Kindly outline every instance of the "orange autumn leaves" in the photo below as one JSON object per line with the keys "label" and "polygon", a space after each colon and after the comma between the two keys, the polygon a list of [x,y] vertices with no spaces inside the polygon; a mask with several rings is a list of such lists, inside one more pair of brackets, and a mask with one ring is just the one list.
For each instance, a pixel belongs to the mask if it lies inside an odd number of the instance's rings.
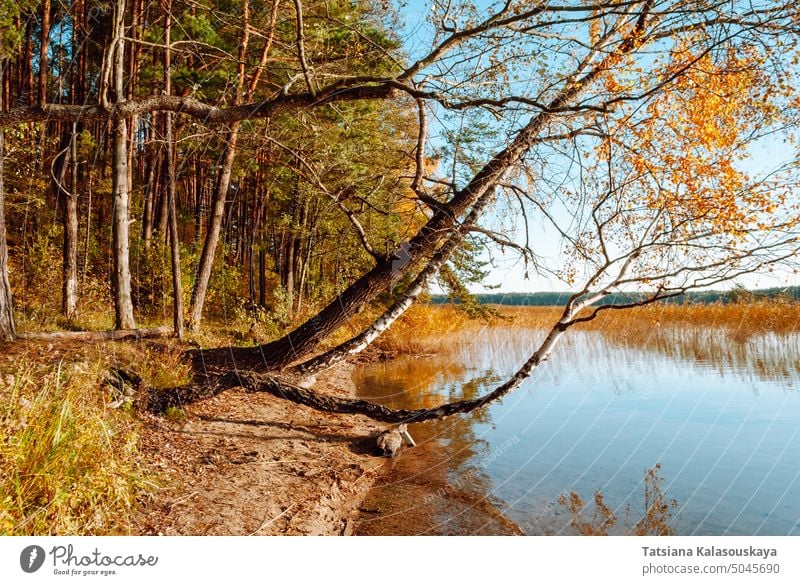
{"label": "orange autumn leaves", "polygon": [[[664,87],[651,98],[644,109],[628,111],[608,124],[610,137],[598,150],[601,158],[618,157],[629,169],[634,178],[636,200],[648,208],[665,211],[682,230],[700,230],[739,236],[753,229],[764,229],[767,216],[779,209],[784,201],[784,193],[773,190],[763,183],[757,188],[753,187],[742,162],[748,155],[749,144],[779,113],[772,98],[775,90],[756,51],[729,52],[722,57],[675,50],[667,64],[658,68],[655,74]],[[609,92],[620,85],[616,79],[610,77],[606,82]]]}

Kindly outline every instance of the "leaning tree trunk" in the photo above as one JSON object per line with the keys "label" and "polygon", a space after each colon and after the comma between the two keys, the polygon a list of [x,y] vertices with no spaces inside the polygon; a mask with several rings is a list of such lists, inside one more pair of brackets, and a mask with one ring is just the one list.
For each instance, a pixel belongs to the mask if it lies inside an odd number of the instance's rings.
{"label": "leaning tree trunk", "polygon": [[189,325],[191,331],[199,330],[205,300],[211,275],[216,249],[218,245],[226,200],[236,153],[236,147],[238,136],[238,123],[235,123],[227,135],[223,161],[213,198],[211,214],[198,267],[191,299]]}
{"label": "leaning tree trunk", "polygon": [[[135,329],[131,288],[131,277],[129,263],[129,230],[127,122],[123,116],[115,116],[113,122],[113,134],[114,140],[112,162],[112,186],[114,219],[112,224],[113,268],[112,282],[114,295],[115,315],[115,328],[128,330]],[[114,20],[115,24],[115,53],[113,57],[113,67],[114,83],[117,103],[124,101],[124,31],[125,1],[121,0],[115,4]]]}
{"label": "leaning tree trunk", "polygon": [[548,359],[560,339],[575,322],[570,320],[573,312],[566,310],[561,318],[551,329],[541,344],[521,368],[505,382],[483,396],[446,403],[435,407],[415,409],[392,409],[379,404],[360,399],[345,398],[309,389],[277,376],[233,371],[211,377],[202,385],[190,385],[165,390],[149,388],[137,375],[125,372],[128,378],[135,378],[137,385],[147,391],[147,408],[155,412],[163,412],[170,407],[181,406],[187,403],[216,395],[230,388],[241,387],[250,392],[264,392],[324,412],[343,414],[360,414],[381,422],[394,423],[421,422],[474,411],[499,400],[519,387],[534,370]]}
{"label": "leaning tree trunk", "polygon": [[483,195],[472,209],[463,223],[439,249],[395,302],[377,319],[361,333],[321,354],[292,368],[292,372],[307,376],[326,369],[353,355],[360,353],[384,332],[413,305],[431,279],[461,243],[468,232],[468,228],[475,223],[491,200],[493,193],[489,191]]}
{"label": "leaning tree trunk", "polygon": [[[606,57],[582,78],[561,91],[542,112],[532,117],[510,143],[477,172],[464,188],[456,192],[451,200],[437,209],[418,233],[400,246],[410,261],[402,261],[396,256],[379,259],[373,268],[357,280],[313,317],[280,339],[258,347],[250,352],[238,352],[237,359],[270,369],[280,368],[309,355],[326,338],[380,293],[388,288],[392,282],[414,269],[422,258],[433,255],[443,240],[449,236],[459,220],[481,197],[494,188],[504,175],[518,163],[526,152],[536,144],[538,135],[558,112],[581,94],[585,88],[605,72],[610,57]],[[629,51],[634,45],[632,40],[624,45],[622,53]]]}

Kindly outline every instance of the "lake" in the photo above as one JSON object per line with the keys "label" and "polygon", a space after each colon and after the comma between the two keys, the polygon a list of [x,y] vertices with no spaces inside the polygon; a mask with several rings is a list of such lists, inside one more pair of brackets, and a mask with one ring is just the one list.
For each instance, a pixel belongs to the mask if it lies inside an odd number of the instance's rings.
{"label": "lake", "polygon": [[[610,533],[628,533],[645,510],[645,473],[659,465],[657,487],[672,504],[668,526],[678,535],[800,535],[800,334],[766,334],[739,338],[728,330],[653,328],[651,336],[626,339],[625,332],[569,331],[553,354],[517,391],[479,412],[409,426],[418,444],[391,461],[386,479],[367,498],[356,531],[361,534],[575,534],[572,516],[558,498],[573,491],[590,504],[596,491],[617,519]],[[532,353],[545,331],[500,325],[449,336],[444,350],[428,356],[404,356],[392,361],[359,366],[353,377],[361,397],[396,407],[418,407],[485,394],[515,371]],[[591,506],[582,512],[587,519],[593,515]]]}

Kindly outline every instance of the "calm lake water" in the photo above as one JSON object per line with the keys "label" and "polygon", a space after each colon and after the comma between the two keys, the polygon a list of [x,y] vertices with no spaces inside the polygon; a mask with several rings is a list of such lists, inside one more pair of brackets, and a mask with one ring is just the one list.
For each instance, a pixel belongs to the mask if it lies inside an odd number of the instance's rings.
{"label": "calm lake water", "polygon": [[[519,390],[481,412],[410,426],[419,447],[404,451],[393,463],[387,481],[370,494],[357,530],[362,534],[417,533],[447,534],[514,533],[495,510],[512,520],[527,534],[570,534],[569,516],[557,497],[573,490],[589,503],[598,490],[619,519],[614,532],[623,533],[644,511],[645,472],[660,463],[661,490],[678,504],[672,511],[671,527],[678,534],[721,535],[800,535],[800,336],[771,334],[738,339],[723,331],[656,329],[648,339],[626,340],[623,333],[610,338],[599,332],[569,332],[552,356]],[[386,363],[361,366],[354,377],[360,396],[397,407],[416,407],[484,394],[508,377],[526,360],[544,334],[540,330],[489,326],[482,331],[453,336],[448,349],[433,356],[405,357]]]}

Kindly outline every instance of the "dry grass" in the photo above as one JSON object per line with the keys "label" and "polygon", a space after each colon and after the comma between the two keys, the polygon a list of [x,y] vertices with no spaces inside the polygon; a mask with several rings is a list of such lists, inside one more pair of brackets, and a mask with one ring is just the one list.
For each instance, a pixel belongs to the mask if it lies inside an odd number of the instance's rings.
{"label": "dry grass", "polygon": [[136,412],[127,405],[117,409],[108,407],[115,397],[103,381],[109,367],[120,367],[136,371],[149,384],[156,387],[168,387],[185,383],[189,380],[190,367],[183,359],[184,346],[173,340],[122,343],[74,344],[64,343],[28,342],[6,345],[8,352],[0,365],[0,535],[55,535],[126,534],[135,530],[132,524],[138,501],[148,496],[156,486],[154,469],[143,453],[140,438],[143,426]]}
{"label": "dry grass", "polygon": [[[655,352],[692,363],[705,364],[716,368],[750,372],[762,379],[779,380],[795,380],[798,374],[797,355],[799,341],[797,337],[786,338],[785,334],[800,332],[800,303],[761,302],[735,305],[682,305],[650,306],[627,310],[602,311],[596,320],[578,325],[575,329],[598,331],[610,344]],[[496,307],[504,318],[496,318],[489,321],[471,320],[453,306],[420,305],[413,308],[375,342],[377,347],[395,354],[424,354],[445,351],[482,329],[496,329],[497,335],[506,336],[509,328],[548,329],[560,318],[562,309],[558,307]]]}
{"label": "dry grass", "polygon": [[[600,331],[613,340],[642,345],[652,343],[655,338],[653,331],[675,329],[720,330],[740,341],[752,336],[768,332],[791,333],[800,331],[800,304],[780,302],[728,305],[653,305],[632,309],[602,311],[595,320],[577,326],[578,329]],[[495,307],[501,316],[489,319],[472,319],[452,305],[415,305],[374,343],[377,348],[396,354],[418,354],[435,353],[451,346],[456,336],[488,327],[518,327],[542,329],[551,327],[561,316],[562,307],[527,307],[501,306]],[[374,315],[364,313],[339,331],[332,343],[343,341],[367,326]]]}
{"label": "dry grass", "polygon": [[0,376],[0,535],[58,534],[116,534],[128,532],[137,497],[150,487],[138,445],[138,424],[130,413],[106,408],[107,393],[101,385],[102,369],[97,363],[85,362],[36,365],[25,359],[16,361],[16,367]]}
{"label": "dry grass", "polygon": [[[760,302],[756,303],[692,305],[654,305],[624,310],[608,310],[601,312],[595,320],[576,326],[581,329],[601,331],[608,334],[621,334],[629,341],[638,337],[651,338],[654,328],[707,329],[723,330],[740,339],[768,332],[785,333],[800,332],[800,304],[788,302]],[[379,347],[400,353],[431,353],[447,343],[450,335],[481,328],[499,326],[505,327],[548,328],[559,319],[562,307],[539,307],[501,306],[495,307],[503,317],[489,320],[470,319],[461,311],[451,305],[415,305],[397,323],[376,342]]]}
{"label": "dry grass", "polygon": [[184,355],[185,347],[175,340],[168,340],[163,342],[141,343],[108,343],[97,345],[89,355],[89,359],[98,364],[107,367],[114,366],[136,372],[149,385],[155,388],[169,388],[186,384],[191,380],[191,365]]}
{"label": "dry grass", "polygon": [[561,494],[556,501],[570,515],[570,527],[582,536],[609,536],[610,530],[617,524],[617,517],[604,501],[604,497],[600,491],[595,492],[591,512],[577,492],[572,491],[568,494]]}
{"label": "dry grass", "polygon": [[[578,327],[590,330],[613,331],[626,330],[629,336],[637,331],[649,333],[653,327],[676,327],[685,328],[724,329],[742,338],[767,332],[791,333],[800,331],[800,304],[782,301],[764,302],[732,304],[652,305],[626,310],[608,310],[601,312],[595,320]],[[532,327],[546,327],[553,324],[559,317],[562,309],[558,307],[499,307],[500,312],[511,317],[513,326]]]}
{"label": "dry grass", "polygon": [[453,335],[460,334],[472,330],[476,330],[501,323],[506,323],[506,320],[495,318],[489,320],[479,319],[471,319],[463,312],[452,306],[424,305],[415,305],[408,310],[392,327],[376,340],[375,346],[383,350],[400,354],[420,354],[435,353],[449,346]]}

